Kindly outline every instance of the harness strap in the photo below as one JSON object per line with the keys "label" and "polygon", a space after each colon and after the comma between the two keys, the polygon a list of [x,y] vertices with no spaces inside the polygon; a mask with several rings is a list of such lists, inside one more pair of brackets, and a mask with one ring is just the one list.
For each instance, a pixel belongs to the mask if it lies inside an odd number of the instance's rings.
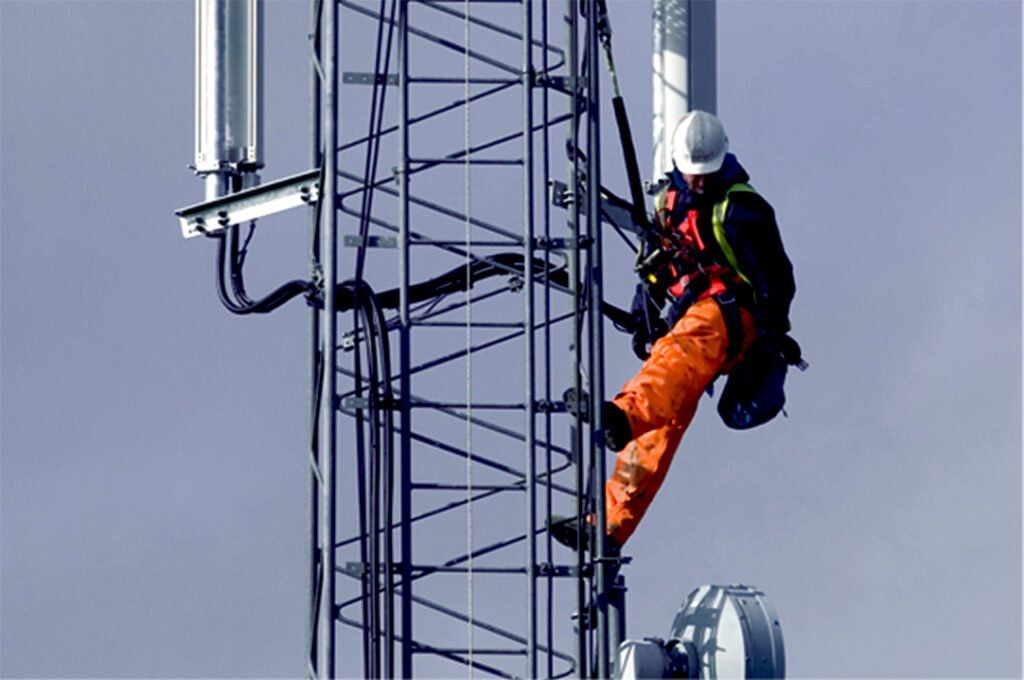
{"label": "harness strap", "polygon": [[712,229],[717,243],[730,266],[753,291],[753,287],[747,276],[740,270],[736,256],[725,235],[724,224],[725,216],[729,206],[729,196],[736,192],[756,194],[756,190],[750,185],[745,183],[737,183],[728,188],[724,198],[713,207],[712,214]]}
{"label": "harness strap", "polygon": [[741,312],[741,306],[738,299],[728,290],[713,297],[719,305],[727,330],[728,342],[726,353],[726,363],[733,360],[741,351],[745,334]]}
{"label": "harness strap", "polygon": [[[670,308],[667,320],[670,327],[685,314],[687,308],[695,302],[706,297],[713,297],[719,306],[726,326],[728,341],[726,353],[726,362],[733,360],[742,349],[745,334],[741,312],[743,306],[753,309],[757,298],[750,281],[739,269],[736,256],[725,237],[724,223],[729,204],[729,195],[735,192],[757,193],[749,184],[739,183],[731,186],[721,200],[712,207],[712,232],[725,257],[727,265],[712,264],[701,266],[699,272],[681,277],[668,287]],[[697,211],[691,210],[676,229],[690,240],[697,253],[703,254],[706,250],[697,225]],[[664,214],[663,222],[668,225],[680,192],[669,189],[656,200],[656,209]]]}

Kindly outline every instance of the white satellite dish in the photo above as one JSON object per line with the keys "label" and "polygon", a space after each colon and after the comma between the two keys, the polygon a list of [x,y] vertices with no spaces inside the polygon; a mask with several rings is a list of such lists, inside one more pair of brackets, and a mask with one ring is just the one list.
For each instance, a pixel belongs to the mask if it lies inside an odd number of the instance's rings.
{"label": "white satellite dish", "polygon": [[642,642],[626,641],[620,647],[616,676],[625,680],[644,678],[699,678],[706,679],[783,678],[785,674],[784,650],[780,624],[773,607],[763,592],[752,587],[738,585],[734,586],[702,586],[691,593],[682,605],[674,620],[667,640],[649,639]]}

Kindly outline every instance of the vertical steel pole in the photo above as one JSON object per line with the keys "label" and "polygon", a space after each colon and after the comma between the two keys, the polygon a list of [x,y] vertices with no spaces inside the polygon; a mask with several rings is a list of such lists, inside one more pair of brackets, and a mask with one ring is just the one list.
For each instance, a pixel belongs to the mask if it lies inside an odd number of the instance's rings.
{"label": "vertical steel pole", "polygon": [[411,421],[411,323],[409,293],[410,267],[410,213],[408,164],[409,154],[409,77],[408,0],[399,0],[398,19],[399,119],[399,164],[396,170],[399,195],[399,218],[400,364],[401,418],[400,441],[401,546],[401,575],[402,677],[411,679],[413,672],[412,577]]}
{"label": "vertical steel pole", "polygon": [[[544,399],[549,404],[552,399],[552,370],[551,295],[551,287],[546,281],[544,288],[544,318],[543,322],[544,336]],[[554,676],[554,577],[549,568],[546,578],[545,618],[544,622],[547,648],[545,676],[549,678]],[[545,459],[544,471],[546,482],[545,486],[544,517],[550,517],[553,509],[552,468],[552,428],[553,422],[551,412],[547,410],[544,417]],[[549,144],[550,138],[549,113],[550,93],[546,84],[541,91],[541,113],[543,122],[542,141],[542,186],[547,187],[551,178],[550,165],[551,158]],[[548,51],[549,27],[547,3],[541,2],[541,41],[544,47],[541,51],[541,68],[546,80],[549,73],[549,56]],[[543,227],[545,242],[549,242],[551,235],[551,213],[550,200],[543,203]],[[545,533],[544,548],[544,562],[550,565],[553,561],[552,550],[553,546],[550,533]],[[548,274],[547,268],[550,261],[550,252],[545,248],[544,257],[546,278]]]}
{"label": "vertical steel pole", "polygon": [[[320,456],[318,452],[319,436],[318,411],[320,384],[319,376],[322,364],[320,353],[320,312],[311,306],[309,328],[309,363],[308,370],[310,378],[309,401],[309,434],[308,449],[309,485],[307,503],[308,524],[307,531],[307,591],[308,613],[306,625],[307,676],[314,679],[318,676],[317,628],[318,615],[319,521],[319,501],[320,497],[318,468]],[[310,128],[311,136],[310,159],[311,167],[320,167],[323,161],[320,143],[320,82],[316,64],[310,63]],[[319,254],[318,231],[319,214],[315,205],[309,208],[309,239],[311,270],[311,281],[319,278],[321,266]],[[317,35],[319,0],[310,0],[310,39]],[[314,55],[320,46],[314,45]]]}
{"label": "vertical steel pole", "polygon": [[[585,513],[584,500],[585,487],[583,443],[585,439],[582,434],[583,419],[578,416],[582,402],[580,310],[582,298],[579,283],[580,266],[579,223],[581,213],[579,199],[580,180],[578,150],[580,120],[578,102],[580,95],[578,59],[578,13],[576,0],[565,0],[566,40],[566,50],[569,69],[570,109],[571,117],[568,135],[568,140],[571,156],[568,166],[568,180],[570,194],[573,198],[569,207],[569,220],[570,238],[574,241],[569,260],[569,270],[571,294],[574,312],[571,330],[570,363],[573,369],[572,382],[577,398],[577,413],[573,414],[574,420],[571,445],[576,456],[575,478],[576,504],[576,516],[582,519]],[[576,570],[578,631],[576,649],[578,666],[576,670],[576,677],[587,677],[586,631],[582,623],[586,610],[586,577],[584,573],[585,556],[583,550],[578,550],[576,556]]]}
{"label": "vertical steel pole", "polygon": [[522,74],[523,88],[523,224],[525,248],[524,257],[524,310],[525,338],[524,344],[526,423],[525,422],[527,537],[526,545],[527,559],[527,616],[526,629],[527,651],[527,678],[537,678],[537,606],[536,511],[535,398],[535,372],[534,281],[534,182],[533,147],[533,99],[534,73],[532,55],[532,0],[524,0],[522,10],[523,32],[522,40],[523,58]]}
{"label": "vertical steel pole", "polygon": [[626,612],[625,597],[627,590],[623,576],[621,574],[610,580],[608,593],[609,607],[610,654],[612,659],[612,675],[617,675],[620,670],[618,666],[618,651],[621,644],[626,638]]}
{"label": "vertical steel pole", "polygon": [[[589,254],[588,259],[590,288],[588,296],[589,346],[589,367],[591,378],[590,421],[600,433],[603,429],[601,405],[604,397],[604,376],[603,317],[601,307],[603,299],[602,250],[600,213],[600,128],[599,113],[600,49],[597,29],[598,9],[596,0],[588,0],[586,22],[587,92],[587,234],[589,238]],[[597,632],[596,651],[597,659],[596,678],[610,678],[610,662],[607,596],[609,591],[604,491],[606,475],[604,443],[592,435],[590,449],[593,453],[593,491],[596,514],[596,552]]]}
{"label": "vertical steel pole", "polygon": [[336,195],[338,132],[337,70],[338,66],[338,14],[336,0],[326,0],[323,12],[322,64],[324,75],[321,122],[324,153],[323,160],[321,255],[323,261],[324,299],[323,320],[321,327],[323,362],[323,373],[320,400],[320,470],[321,474],[320,545],[323,583],[320,605],[319,630],[319,670],[321,677],[335,678],[335,610],[336,476],[336,377],[337,315],[335,311],[335,289],[337,281],[337,222]]}

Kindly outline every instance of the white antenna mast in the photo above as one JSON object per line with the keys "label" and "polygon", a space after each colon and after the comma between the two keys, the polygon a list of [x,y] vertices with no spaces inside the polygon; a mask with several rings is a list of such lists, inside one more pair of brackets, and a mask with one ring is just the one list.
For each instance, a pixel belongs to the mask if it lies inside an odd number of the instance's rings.
{"label": "white antenna mast", "polygon": [[652,178],[656,181],[672,168],[670,141],[669,137],[676,122],[690,110],[699,109],[717,114],[716,63],[716,3],[709,0],[653,0],[653,144],[654,154]]}

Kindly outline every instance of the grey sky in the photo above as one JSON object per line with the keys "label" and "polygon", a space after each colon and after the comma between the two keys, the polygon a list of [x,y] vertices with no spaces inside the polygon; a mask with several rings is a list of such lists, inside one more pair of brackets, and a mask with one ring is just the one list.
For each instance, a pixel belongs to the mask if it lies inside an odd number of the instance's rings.
{"label": "grey sky", "polygon": [[[632,637],[666,634],[678,604],[703,583],[752,583],[766,590],[783,622],[789,674],[795,677],[1021,677],[1021,4],[989,1],[721,2],[719,10],[719,110],[738,158],[775,208],[798,281],[792,322],[812,369],[788,380],[788,416],[747,434],[726,431],[706,399],[658,499],[628,547],[629,624]],[[0,529],[0,674],[7,677],[297,677],[303,674],[306,469],[306,309],[296,301],[270,315],[238,319],[220,308],[213,285],[214,253],[210,243],[182,240],[172,210],[201,200],[202,186],[185,166],[192,160],[193,6],[191,2],[30,2],[0,1],[0,313]],[[307,170],[307,2],[268,2],[267,178]],[[611,2],[617,62],[644,170],[649,164],[650,68],[647,2]],[[305,272],[305,228],[260,230],[247,263],[251,289],[262,290]],[[608,238],[608,300],[629,304],[632,255]],[[608,385],[614,390],[638,367],[625,336],[608,333]],[[604,164],[609,184],[625,190],[609,116]]]}

